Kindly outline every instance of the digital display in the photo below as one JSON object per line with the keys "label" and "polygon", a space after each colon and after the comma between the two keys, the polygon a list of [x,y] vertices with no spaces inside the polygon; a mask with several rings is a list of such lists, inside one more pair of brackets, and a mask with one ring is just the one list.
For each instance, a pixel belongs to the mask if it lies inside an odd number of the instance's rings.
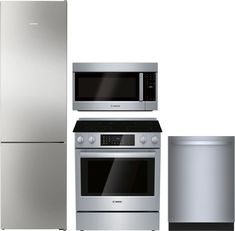
{"label": "digital display", "polygon": [[101,146],[134,146],[135,144],[135,139],[134,135],[101,135]]}

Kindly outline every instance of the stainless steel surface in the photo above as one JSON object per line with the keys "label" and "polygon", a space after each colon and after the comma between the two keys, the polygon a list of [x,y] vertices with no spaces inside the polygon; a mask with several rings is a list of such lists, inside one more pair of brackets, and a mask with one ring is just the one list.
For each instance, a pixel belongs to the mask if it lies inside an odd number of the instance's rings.
{"label": "stainless steel surface", "polygon": [[140,97],[139,101],[75,101],[75,93],[74,86],[73,89],[73,110],[86,111],[127,111],[146,111],[157,110],[158,106],[158,63],[73,63],[73,86],[75,85],[75,72],[134,72],[140,72],[140,80],[142,78],[140,84],[141,88],[141,82],[143,86],[143,72],[156,72],[156,101],[143,101],[143,88],[141,89],[140,93]]}
{"label": "stainless steel surface", "polygon": [[[160,175],[160,149],[149,149],[145,150],[141,149],[129,150],[131,149],[116,150],[112,149],[106,150],[82,149],[76,149],[75,156],[76,154],[76,205],[77,211],[140,211],[159,211],[160,187],[160,181],[159,183]],[[154,183],[155,181],[154,190],[154,196],[101,196],[91,196],[87,197],[85,196],[81,196],[81,167],[80,163],[81,157],[96,158],[113,158],[117,157],[122,158],[146,158],[151,157],[155,158],[155,166]],[[122,203],[113,203],[114,200],[122,201]]]}
{"label": "stainless steel surface", "polygon": [[157,72],[158,70],[158,64],[156,63],[73,63],[73,71],[75,72],[79,71],[77,72]]}
{"label": "stainless steel surface", "polygon": [[66,106],[67,45],[67,1],[1,1],[0,6],[0,33],[1,37],[0,44],[1,49],[0,62],[0,149],[1,181],[1,228],[27,229],[40,228],[66,229],[66,125]]}
{"label": "stainless steel surface", "polygon": [[149,230],[158,230],[159,228],[159,213],[130,213],[126,212],[122,213],[94,213],[90,212],[92,213],[78,213],[76,214],[77,226],[77,230],[144,230],[142,229]]}
{"label": "stainless steel surface", "polygon": [[20,1],[5,1],[1,3],[1,88],[0,92],[1,108],[1,140],[11,142],[48,141],[46,142],[65,141],[66,137],[66,51],[67,42],[66,33],[66,2]]}
{"label": "stainless steel surface", "polygon": [[169,137],[169,222],[234,222],[234,137]]}
{"label": "stainless steel surface", "polygon": [[89,101],[74,101],[73,104],[73,108],[74,110],[78,110],[79,107],[79,111],[111,111],[149,111],[157,109],[157,102],[153,101],[93,101],[95,102]]}
{"label": "stainless steel surface", "polygon": [[[160,137],[160,133],[134,133],[136,132],[130,133],[117,132],[113,133],[107,132],[103,132],[101,133],[75,133],[75,147],[78,148],[98,148],[107,149],[111,148],[120,149],[126,148],[130,149],[143,148],[160,148],[161,139]],[[135,145],[131,146],[111,146],[101,146],[101,134],[103,135],[107,134],[112,135],[116,135],[121,134],[126,135],[130,134],[135,136]],[[95,139],[94,143],[90,143],[89,140],[90,137],[94,137]],[[153,137],[157,137],[158,140],[157,143],[153,143],[152,140]],[[146,141],[145,143],[141,143],[142,136],[143,137],[144,137]]]}
{"label": "stainless steel surface", "polygon": [[1,194],[2,206],[1,211],[2,221],[1,228],[16,229],[40,228],[57,229],[66,229],[66,154],[66,144],[1,144]]}
{"label": "stainless steel surface", "polygon": [[143,85],[144,87],[143,82],[143,73],[140,73],[139,76],[139,101],[143,101]]}

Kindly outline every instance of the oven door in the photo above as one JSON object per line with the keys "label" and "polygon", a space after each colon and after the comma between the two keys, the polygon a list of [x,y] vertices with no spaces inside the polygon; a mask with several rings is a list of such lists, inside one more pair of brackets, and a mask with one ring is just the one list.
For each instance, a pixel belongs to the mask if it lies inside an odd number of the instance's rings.
{"label": "oven door", "polygon": [[159,211],[160,166],[160,150],[118,150],[110,149],[102,150],[82,150],[76,149],[76,193],[77,211]]}
{"label": "oven door", "polygon": [[135,72],[74,72],[74,105],[73,103],[74,110],[145,110],[145,104],[143,101],[143,73]]}

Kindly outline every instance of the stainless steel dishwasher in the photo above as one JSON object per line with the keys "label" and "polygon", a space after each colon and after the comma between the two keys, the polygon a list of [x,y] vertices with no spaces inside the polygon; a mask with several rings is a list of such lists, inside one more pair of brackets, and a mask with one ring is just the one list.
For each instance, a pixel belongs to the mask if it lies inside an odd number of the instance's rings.
{"label": "stainless steel dishwasher", "polygon": [[169,230],[234,230],[234,141],[234,137],[185,137],[169,137],[169,194]]}

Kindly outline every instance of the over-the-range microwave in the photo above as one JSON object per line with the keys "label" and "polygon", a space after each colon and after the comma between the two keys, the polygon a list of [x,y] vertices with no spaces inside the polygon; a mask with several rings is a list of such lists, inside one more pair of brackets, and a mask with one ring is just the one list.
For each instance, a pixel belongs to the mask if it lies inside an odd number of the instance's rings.
{"label": "over-the-range microwave", "polygon": [[158,105],[157,95],[157,87],[158,63],[73,63],[73,109],[81,111],[104,110],[118,110],[147,111],[156,110]]}

